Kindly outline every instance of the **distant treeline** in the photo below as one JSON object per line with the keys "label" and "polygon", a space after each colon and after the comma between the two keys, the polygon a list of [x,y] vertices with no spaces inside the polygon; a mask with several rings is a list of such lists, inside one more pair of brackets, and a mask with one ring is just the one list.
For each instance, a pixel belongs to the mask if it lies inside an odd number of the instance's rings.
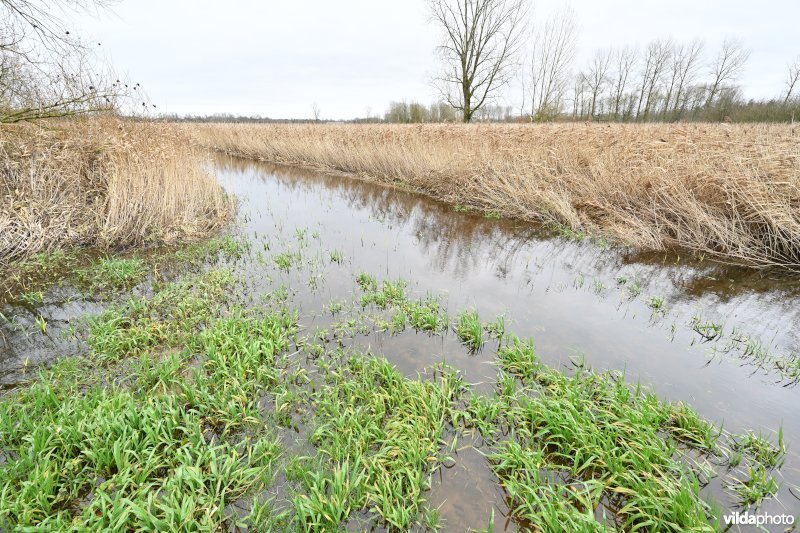
{"label": "distant treeline", "polygon": [[[666,107],[664,102],[654,106],[647,115],[635,112],[636,101],[629,100],[624,109],[615,111],[608,98],[595,101],[595,112],[591,114],[591,101],[583,98],[570,110],[563,110],[555,114],[535,116],[506,105],[487,105],[478,109],[473,117],[473,121],[490,122],[540,122],[559,121],[636,122],[677,122],[681,121],[702,122],[789,122],[800,121],[800,99],[780,100],[744,100],[738,90],[725,91],[712,105],[705,105],[702,100],[702,92],[698,92],[692,105],[681,106],[677,110]],[[375,117],[371,121],[394,123],[457,122],[462,119],[457,110],[443,103],[437,103],[427,106],[418,102],[404,102],[391,102],[382,119]]]}
{"label": "distant treeline", "polygon": [[[681,121],[700,122],[789,122],[800,121],[800,99],[780,100],[744,100],[738,90],[724,92],[712,106],[703,105],[699,96],[694,99],[695,105],[680,108],[676,111],[665,108],[663,103],[657,106],[646,116],[631,111],[636,102],[628,101],[622,112],[616,111],[607,98],[595,102],[595,114],[591,113],[590,101],[582,100],[571,110],[548,116],[533,116],[507,105],[486,105],[476,111],[472,121],[489,122],[537,122],[556,121],[560,122],[579,121],[614,122],[677,122]],[[304,124],[318,122],[375,123],[440,123],[461,122],[458,110],[442,102],[427,105],[414,101],[396,101],[390,103],[383,117],[375,116],[345,120],[277,119],[255,115],[238,115],[223,113],[208,115],[192,115],[162,114],[159,119],[170,122],[223,123],[290,123]]]}
{"label": "distant treeline", "polygon": [[216,113],[208,115],[191,115],[165,114],[161,113],[158,118],[163,121],[174,122],[222,123],[305,123],[316,122],[312,119],[275,119],[258,115],[237,115],[229,113]]}

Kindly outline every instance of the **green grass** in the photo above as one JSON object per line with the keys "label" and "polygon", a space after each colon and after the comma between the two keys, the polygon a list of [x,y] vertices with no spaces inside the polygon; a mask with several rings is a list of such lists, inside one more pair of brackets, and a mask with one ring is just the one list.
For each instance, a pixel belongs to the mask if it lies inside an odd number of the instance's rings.
{"label": "green grass", "polygon": [[359,287],[365,292],[377,290],[377,281],[375,277],[367,273],[362,272],[357,275],[356,281]]}
{"label": "green grass", "polygon": [[476,352],[482,348],[485,341],[483,327],[478,314],[474,311],[465,311],[459,314],[457,322],[454,329],[460,341],[473,352]]}
{"label": "green grass", "polygon": [[760,465],[755,468],[750,467],[746,479],[734,479],[728,484],[728,488],[736,495],[740,504],[744,507],[754,505],[758,507],[765,499],[773,496],[777,493],[779,486],[774,478],[764,466]]}
{"label": "green grass", "polygon": [[287,251],[273,256],[273,260],[278,269],[284,271],[289,272],[294,265],[300,263],[300,258],[299,254],[294,254]]}
{"label": "green grass", "polygon": [[335,263],[339,264],[343,263],[344,259],[344,254],[340,251],[336,250],[332,250],[329,252],[329,256],[331,263]]}
{"label": "green grass", "polygon": [[188,344],[195,338],[196,331],[205,325],[217,314],[235,280],[230,270],[219,268],[195,275],[190,275],[178,281],[168,283],[152,298],[131,298],[124,305],[112,308],[100,315],[89,320],[89,332],[88,343],[98,359],[119,359],[128,355],[140,355],[143,351],[160,346],[173,347]]}
{"label": "green grass", "polygon": [[39,253],[12,265],[0,271],[0,302],[4,300],[16,300],[18,295],[33,291],[37,291],[56,283],[69,276],[80,262],[77,252],[67,252],[60,250],[55,251]]}
{"label": "green grass", "polygon": [[427,298],[415,301],[411,301],[407,302],[403,309],[407,316],[410,326],[416,330],[434,333],[442,333],[447,329],[449,322],[447,314],[435,297],[429,296]]}
{"label": "green grass", "polygon": [[751,457],[758,463],[767,467],[772,468],[781,466],[783,457],[786,451],[786,445],[783,438],[783,430],[779,429],[777,435],[777,443],[773,444],[766,438],[760,434],[756,434],[749,432],[742,436],[734,443],[733,448],[740,453],[746,454]]}
{"label": "green grass", "polygon": [[[440,469],[458,461],[459,441],[476,442],[503,490],[512,515],[521,529],[534,525],[545,531],[715,531],[721,510],[702,488],[705,479],[718,475],[735,505],[758,506],[778,492],[777,475],[787,449],[780,429],[774,439],[756,433],[728,434],[683,402],[663,402],[652,391],[626,383],[625,375],[579,367],[572,372],[550,368],[537,357],[533,341],[514,336],[502,316],[484,325],[475,311],[460,311],[451,329],[470,350],[485,348],[486,335],[497,341],[494,392],[477,394],[455,370],[440,363],[416,376],[405,376],[381,355],[348,348],[355,336],[377,330],[397,335],[414,330],[446,335],[451,326],[447,311],[435,295],[412,299],[405,280],[382,280],[363,272],[356,276],[353,302],[326,299],[321,311],[342,317],[304,332],[292,304],[295,288],[279,285],[254,298],[232,268],[210,265],[168,281],[153,281],[153,291],[121,301],[87,322],[78,335],[86,340],[86,354],[59,361],[30,385],[0,397],[0,530],[254,530],[315,531],[344,529],[435,530],[448,525],[426,499]],[[100,261],[91,284],[120,287],[135,281],[137,270],[150,271],[112,258]],[[209,248],[186,252],[186,257],[241,259],[248,249],[226,239]],[[297,253],[273,255],[276,269],[305,268]]]}
{"label": "green grass", "polygon": [[344,306],[343,302],[339,301],[331,301],[327,306],[327,310],[333,316],[342,312]]}
{"label": "green grass", "polygon": [[245,240],[226,235],[227,236],[212,238],[200,243],[196,243],[181,247],[175,253],[176,258],[181,262],[196,263],[204,261],[214,257],[221,257],[231,261],[240,259],[244,257],[251,247],[249,242]]}
{"label": "green grass", "polygon": [[374,510],[391,529],[406,530],[424,518],[420,516],[424,503],[423,493],[430,487],[430,474],[439,467],[443,459],[439,449],[446,421],[463,386],[457,374],[446,368],[441,368],[440,379],[435,382],[403,378],[386,360],[370,357],[352,356],[343,367],[329,374],[327,384],[315,394],[316,410],[314,418],[316,426],[311,438],[318,451],[317,457],[302,459],[294,474],[297,484],[297,493],[292,501],[300,523],[304,529],[336,529],[353,511]]}
{"label": "green grass", "polygon": [[44,295],[42,291],[30,291],[20,294],[17,298],[18,301],[30,307],[37,307],[43,304],[44,300]]}
{"label": "green grass", "polygon": [[39,330],[42,334],[46,334],[47,332],[47,324],[46,320],[43,316],[39,315],[38,315],[35,320],[38,328]]}
{"label": "green grass", "polygon": [[[620,375],[582,370],[570,377],[544,366],[536,357],[532,342],[512,338],[497,351],[500,365],[496,397],[469,400],[466,420],[491,441],[497,441],[496,450],[488,456],[512,503],[512,512],[520,519],[552,529],[563,523],[567,530],[601,531],[610,525],[625,530],[645,529],[662,531],[697,530],[712,531],[719,518],[719,511],[706,502],[696,465],[690,469],[683,459],[687,451],[709,457],[714,464],[726,463],[725,442],[749,451],[761,469],[777,463],[785,451],[780,438],[777,447],[754,436],[728,437],[685,404],[661,402],[651,393],[626,385]],[[774,482],[757,469],[743,482],[729,481],[743,503],[752,504],[778,490]],[[595,522],[595,508],[606,502],[607,524]],[[729,468],[738,467],[738,461],[732,461]],[[510,428],[507,438],[501,428]]]}
{"label": "green grass", "polygon": [[195,339],[208,359],[187,378],[182,371],[187,353],[156,360],[149,354],[126,365],[128,387],[109,381],[100,370],[86,371],[93,358],[106,356],[102,347],[95,346],[89,360],[65,359],[29,388],[0,403],[0,447],[7,461],[0,467],[0,523],[22,529],[31,526],[46,530],[77,529],[151,530],[216,529],[232,519],[226,505],[267,487],[280,447],[268,427],[259,422],[253,394],[275,382],[275,357],[286,348],[290,327],[282,315],[268,315],[260,319],[241,317],[211,320],[207,329]]}
{"label": "green grass", "polygon": [[712,341],[721,337],[723,333],[722,325],[711,321],[704,321],[700,316],[695,316],[692,321],[692,329],[701,336],[704,341]]}
{"label": "green grass", "polygon": [[80,277],[83,282],[95,289],[120,289],[132,287],[143,280],[147,272],[145,262],[139,258],[104,257],[96,261],[86,269],[79,272]]}
{"label": "green grass", "polygon": [[361,296],[361,303],[362,307],[366,307],[370,305],[374,305],[380,309],[384,309],[390,306],[395,306],[403,304],[406,300],[405,292],[406,282],[402,280],[397,280],[393,282],[389,280],[384,280],[379,288],[374,279],[365,278],[363,282],[367,288],[366,288]]}
{"label": "green grass", "polygon": [[575,242],[581,242],[585,240],[588,236],[585,232],[579,230],[575,230],[563,224],[557,223],[551,223],[550,226],[559,236]]}
{"label": "green grass", "polygon": [[664,310],[664,298],[656,296],[652,296],[647,299],[647,306],[655,312],[660,312]]}
{"label": "green grass", "polygon": [[506,328],[505,317],[501,315],[497,317],[494,321],[489,323],[485,325],[485,328],[490,337],[498,341],[502,340],[506,333]]}

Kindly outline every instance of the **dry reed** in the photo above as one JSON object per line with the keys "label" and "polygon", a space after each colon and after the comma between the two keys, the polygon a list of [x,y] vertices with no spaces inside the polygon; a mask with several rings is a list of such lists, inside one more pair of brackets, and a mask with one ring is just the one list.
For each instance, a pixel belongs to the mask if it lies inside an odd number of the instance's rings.
{"label": "dry reed", "polygon": [[78,246],[123,247],[168,243],[201,237],[217,229],[228,220],[232,212],[232,203],[215,179],[207,172],[202,153],[175,128],[168,125],[130,122],[111,119],[91,119],[56,123],[29,124],[0,127],[0,266],[38,252]]}
{"label": "dry reed", "polygon": [[213,125],[184,125],[204,146],[241,157],[346,172],[377,181],[404,184],[442,200],[498,212],[506,216],[555,223],[609,237],[641,249],[658,250],[681,248],[727,261],[757,266],[776,265],[800,266],[800,149],[795,127],[787,125],[674,124],[622,125],[590,124],[498,125]]}

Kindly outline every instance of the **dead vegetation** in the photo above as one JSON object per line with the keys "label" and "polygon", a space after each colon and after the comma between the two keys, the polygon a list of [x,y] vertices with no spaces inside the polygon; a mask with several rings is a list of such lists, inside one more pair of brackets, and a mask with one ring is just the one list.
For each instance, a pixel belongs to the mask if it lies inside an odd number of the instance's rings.
{"label": "dead vegetation", "polygon": [[524,219],[543,221],[610,237],[625,244],[648,250],[683,249],[722,260],[756,266],[800,266],[800,138],[792,125],[673,124],[587,124],[497,125],[239,125],[221,124],[184,126],[206,147],[241,157],[352,173],[368,179],[405,185],[450,202]]}
{"label": "dead vegetation", "polygon": [[219,228],[231,215],[232,203],[205,167],[202,152],[195,147],[173,126],[95,118],[91,119],[8,126],[0,126],[0,265],[38,253],[79,246],[114,248],[167,243],[201,237]]}

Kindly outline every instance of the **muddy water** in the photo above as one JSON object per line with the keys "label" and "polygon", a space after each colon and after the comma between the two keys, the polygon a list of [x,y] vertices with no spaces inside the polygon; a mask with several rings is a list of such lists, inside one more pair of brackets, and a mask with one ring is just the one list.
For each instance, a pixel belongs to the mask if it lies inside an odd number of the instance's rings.
{"label": "muddy water", "polygon": [[[791,489],[800,483],[800,389],[782,376],[772,359],[759,367],[734,339],[746,333],[777,358],[800,352],[800,279],[797,275],[758,272],[695,261],[672,254],[639,254],[627,249],[556,236],[528,223],[487,219],[477,214],[463,213],[419,195],[344,177],[222,158],[216,171],[224,186],[242,200],[237,232],[267,257],[285,251],[300,251],[307,242],[305,254],[317,253],[320,268],[279,271],[268,261],[251,258],[237,265],[253,301],[282,283],[293,290],[291,304],[299,309],[301,325],[308,331],[331,326],[331,316],[322,307],[333,301],[353,301],[354,277],[363,270],[380,278],[404,278],[414,296],[439,295],[452,315],[465,308],[475,308],[485,322],[503,314],[507,330],[534,339],[539,357],[551,366],[568,368],[581,359],[594,368],[624,371],[628,380],[652,387],[661,398],[687,401],[705,416],[732,431],[756,430],[769,434],[782,424],[789,447],[779,498],[764,505],[768,512],[800,512],[800,491]],[[484,526],[495,509],[495,530],[515,529],[506,519],[505,499],[483,457],[466,442],[458,444],[456,465],[438,473],[428,500],[439,509],[449,531]],[[82,314],[98,312],[101,305],[55,294],[47,302],[50,307],[34,310],[21,308],[0,310],[25,327],[5,330],[6,342],[0,341],[0,380],[8,384],[24,373],[24,366],[81,349],[58,325]],[[387,356],[401,371],[413,376],[441,360],[459,369],[478,390],[489,391],[495,375],[493,342],[476,354],[468,354],[451,333],[438,338],[409,331],[397,336],[373,332],[356,338],[357,347]],[[53,330],[45,337],[18,332],[34,329],[37,313],[53,320]],[[697,321],[721,325],[722,337],[709,341],[692,326]],[[343,254],[342,264],[331,263],[326,253],[335,250]],[[663,308],[654,311],[648,302],[652,296],[663,301]],[[726,495],[712,485],[713,497],[724,500]]]}

